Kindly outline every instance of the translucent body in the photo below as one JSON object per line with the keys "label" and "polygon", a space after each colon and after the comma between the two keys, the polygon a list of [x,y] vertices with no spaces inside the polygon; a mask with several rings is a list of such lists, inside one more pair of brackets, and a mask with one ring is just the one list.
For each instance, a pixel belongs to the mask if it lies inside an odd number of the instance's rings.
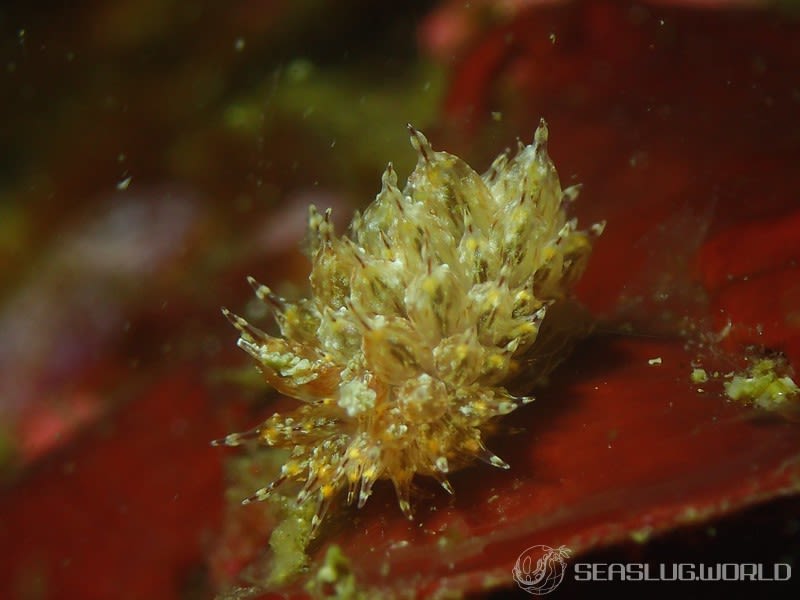
{"label": "translucent body", "polygon": [[565,216],[564,204],[577,196],[577,188],[563,190],[546,148],[548,130],[542,121],[531,145],[521,146],[513,159],[502,153],[482,177],[456,156],[433,150],[424,135],[409,127],[418,162],[402,192],[391,164],[383,174],[381,191],[362,215],[355,214],[348,236],[335,236],[329,212],[321,216],[312,205],[309,220],[312,259],[311,298],[292,304],[250,279],[258,297],[273,309],[283,337],[271,337],[224,310],[241,335],[238,344],[258,362],[269,385],[303,404],[290,414],[275,414],[251,432],[230,435],[216,443],[235,446],[250,438],[269,446],[292,449],[278,479],[244,501],[263,500],[279,484],[288,479],[303,484],[296,501],[318,503],[313,525],[316,529],[332,500],[342,491],[347,502],[363,506],[378,478],[393,481],[402,511],[411,518],[410,489],[415,474],[435,477],[452,494],[447,473],[478,458],[503,469],[509,466],[485,448],[483,440],[496,418],[533,399],[513,396],[502,385],[530,359],[540,329],[554,306],[567,298],[570,289],[583,270],[591,248],[590,237]]}

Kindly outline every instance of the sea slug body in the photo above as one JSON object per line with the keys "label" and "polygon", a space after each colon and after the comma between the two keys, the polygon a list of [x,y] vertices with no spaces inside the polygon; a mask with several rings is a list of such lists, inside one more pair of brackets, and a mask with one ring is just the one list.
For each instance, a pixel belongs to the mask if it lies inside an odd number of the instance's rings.
{"label": "sea slug body", "polygon": [[282,335],[274,338],[226,310],[222,310],[240,333],[238,345],[255,359],[269,384],[282,394],[302,402],[291,414],[275,414],[250,432],[229,435],[214,444],[236,446],[248,442],[291,450],[278,478],[243,501],[263,500],[284,481],[297,482],[297,503],[316,502],[312,526],[316,530],[333,500],[342,493],[347,503],[363,506],[379,478],[393,482],[402,512],[411,519],[411,481],[416,474],[435,477],[449,493],[454,493],[447,474],[477,458],[502,469],[509,466],[483,445],[495,419],[534,399],[514,396],[503,386],[536,348],[537,335],[554,307],[567,299],[591,252],[591,237],[602,232],[602,223],[580,232],[563,208],[577,195],[577,186],[563,190],[547,151],[548,129],[542,120],[530,145],[520,145],[515,157],[501,153],[482,177],[455,155],[433,150],[425,136],[409,125],[411,143],[418,154],[418,162],[402,191],[391,163],[384,172],[380,192],[363,214],[355,214],[347,236],[335,236],[329,211],[322,214],[310,207],[311,297],[292,304],[249,278],[257,296],[272,309]]}

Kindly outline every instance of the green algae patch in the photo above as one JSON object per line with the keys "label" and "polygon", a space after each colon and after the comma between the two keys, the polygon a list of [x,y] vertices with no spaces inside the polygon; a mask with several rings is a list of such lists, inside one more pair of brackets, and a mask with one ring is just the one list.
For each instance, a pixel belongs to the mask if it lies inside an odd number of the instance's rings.
{"label": "green algae patch", "polygon": [[314,514],[314,506],[307,503],[299,505],[291,498],[283,496],[276,496],[271,499],[271,504],[279,506],[278,511],[281,515],[280,521],[271,534],[269,544],[273,554],[273,558],[269,578],[269,583],[278,585],[288,582],[304,570],[308,564],[308,556],[305,552],[311,537],[312,525],[312,518]]}
{"label": "green algae patch", "polygon": [[316,573],[311,577],[306,585],[306,590],[314,597],[323,597],[345,600],[358,600],[366,598],[366,594],[358,589],[355,576],[351,568],[350,561],[344,554],[338,545],[334,544],[329,546],[323,561]]}
{"label": "green algae patch", "polygon": [[278,491],[263,502],[254,503],[247,512],[243,512],[242,499],[259,486],[264,476],[275,477],[279,474],[282,462],[287,459],[288,453],[284,451],[256,451],[250,454],[230,459],[227,465],[230,486],[226,493],[229,504],[230,518],[236,525],[237,530],[247,529],[254,537],[247,544],[258,544],[259,536],[269,537],[270,552],[257,562],[247,579],[258,590],[286,585],[308,570],[310,559],[306,551],[311,535],[312,518],[314,513],[313,506],[296,504],[294,497]]}
{"label": "green algae patch", "polygon": [[800,390],[797,385],[789,375],[779,373],[778,370],[782,365],[772,359],[761,359],[751,365],[747,371],[735,374],[730,381],[725,382],[724,387],[726,395],[734,401],[750,403],[760,408],[768,410],[775,410],[785,408],[789,403],[797,400]]}
{"label": "green algae patch", "polygon": [[650,539],[653,533],[653,527],[647,526],[634,531],[629,534],[630,539],[636,543],[641,545],[647,543]]}
{"label": "green algae patch", "polygon": [[692,383],[697,384],[703,383],[707,382],[709,378],[706,370],[702,368],[693,368],[691,375],[691,379]]}

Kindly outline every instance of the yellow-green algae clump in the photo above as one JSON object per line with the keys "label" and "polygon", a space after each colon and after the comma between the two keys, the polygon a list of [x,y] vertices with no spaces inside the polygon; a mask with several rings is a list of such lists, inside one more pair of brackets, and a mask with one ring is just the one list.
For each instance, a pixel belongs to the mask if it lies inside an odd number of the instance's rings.
{"label": "yellow-green algae clump", "polygon": [[481,176],[461,159],[433,149],[423,134],[408,126],[418,162],[402,191],[391,163],[383,174],[381,191],[363,214],[355,214],[347,235],[339,237],[333,231],[331,214],[310,209],[311,296],[292,304],[250,278],[257,297],[273,310],[282,337],[268,335],[243,319],[223,310],[240,333],[238,345],[255,359],[269,385],[302,404],[290,414],[276,413],[250,432],[230,435],[215,443],[235,447],[247,441],[291,451],[276,480],[243,501],[266,500],[277,486],[288,480],[298,485],[297,506],[312,505],[312,536],[333,500],[341,494],[348,504],[364,505],[379,478],[393,482],[402,512],[411,519],[410,487],[415,474],[434,477],[452,494],[447,474],[477,458],[502,469],[509,466],[483,445],[495,419],[534,399],[510,394],[504,385],[525,366],[528,381],[539,381],[563,354],[564,340],[575,334],[579,322],[564,316],[572,286],[581,275],[591,250],[591,237],[603,230],[599,223],[588,232],[578,230],[575,219],[568,219],[564,208],[577,194],[577,187],[563,190],[547,151],[548,129],[542,120],[531,145],[520,145],[514,158],[503,152]]}
{"label": "yellow-green algae clump", "polygon": [[735,375],[723,385],[728,397],[736,401],[749,402],[758,407],[767,410],[778,410],[786,408],[788,404],[797,399],[800,391],[791,377],[787,375],[781,375],[776,372],[778,365],[775,360],[763,358],[753,363],[746,372]]}

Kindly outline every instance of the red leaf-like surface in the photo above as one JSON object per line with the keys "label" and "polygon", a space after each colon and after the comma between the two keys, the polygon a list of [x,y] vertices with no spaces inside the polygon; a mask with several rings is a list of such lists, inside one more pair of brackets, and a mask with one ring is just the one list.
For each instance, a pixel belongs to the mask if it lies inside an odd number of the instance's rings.
{"label": "red leaf-like surface", "polygon": [[[800,486],[799,424],[725,401],[719,379],[699,388],[688,380],[695,359],[736,365],[751,344],[784,353],[796,369],[800,356],[799,224],[800,154],[800,25],[785,14],[756,11],[631,6],[614,2],[528,3],[503,21],[482,24],[462,15],[452,25],[463,30],[440,131],[430,136],[435,146],[465,154],[479,164],[546,116],[551,128],[551,152],[566,184],[579,180],[585,187],[574,210],[583,224],[608,220],[578,294],[600,321],[597,335],[580,345],[531,404],[509,418],[489,447],[512,465],[508,472],[477,464],[453,475],[454,499],[429,482],[419,481],[415,522],[403,520],[389,485],[379,485],[364,510],[345,510],[332,518],[311,550],[313,577],[328,547],[336,543],[349,558],[358,587],[384,594],[434,595],[512,586],[511,569],[520,551],[533,544],[567,545],[578,554],[632,539],[642,542],[683,525],[696,525],[781,496],[796,495]],[[220,231],[209,225],[225,215],[237,231],[250,217],[192,200],[180,244],[162,247],[157,266],[118,281],[116,265],[98,264],[98,273],[77,271],[109,316],[107,330],[84,327],[82,295],[59,294],[63,281],[28,263],[19,267],[47,310],[63,309],[62,329],[36,331],[54,349],[71,333],[78,362],[65,372],[42,367],[34,355],[24,371],[39,386],[27,397],[32,412],[14,412],[14,433],[21,436],[20,469],[0,496],[0,545],[7,550],[0,566],[0,597],[169,598],[210,595],[215,584],[228,583],[245,558],[269,561],[266,536],[253,506],[223,517],[225,452],[208,448],[208,440],[254,425],[271,404],[238,416],[247,392],[211,384],[215,367],[247,364],[244,355],[232,359],[234,337],[217,314],[218,304],[244,305],[244,275],[294,276],[305,266],[298,254],[281,247],[255,257],[256,240],[224,240],[236,249],[225,255]],[[730,334],[717,346],[701,348],[697,339],[721,331],[730,320]],[[286,133],[275,160],[302,154]],[[68,243],[42,249],[41,264],[52,264]],[[100,153],[113,164],[120,149],[116,140]],[[303,581],[264,594],[302,593]],[[79,216],[74,239],[85,241],[95,229],[81,226]],[[13,323],[26,313],[13,310],[2,314]],[[15,362],[7,361],[3,376],[15,373]]]}
{"label": "red leaf-like surface", "polygon": [[139,388],[135,401],[73,442],[66,452],[52,454],[0,498],[0,512],[3,516],[0,543],[6,549],[0,570],[0,590],[5,598],[47,597],[52,598],[174,598],[204,580],[198,558],[209,549],[222,501],[221,457],[208,446],[208,440],[216,434],[209,396],[187,368],[165,376],[156,383]]}

